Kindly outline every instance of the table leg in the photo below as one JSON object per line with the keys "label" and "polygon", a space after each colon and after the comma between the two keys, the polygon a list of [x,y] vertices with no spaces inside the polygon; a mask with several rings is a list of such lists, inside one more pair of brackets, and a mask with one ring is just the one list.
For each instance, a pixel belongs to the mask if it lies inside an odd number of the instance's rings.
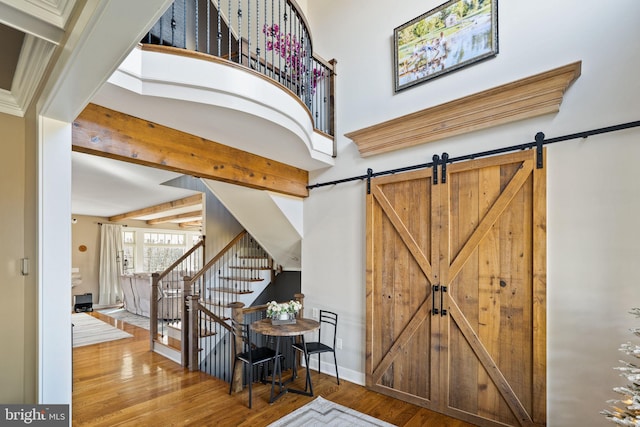
{"label": "table leg", "polygon": [[[288,391],[283,387],[282,380],[280,349],[280,341],[281,337],[277,335],[276,339],[275,358],[274,365],[274,369],[272,373],[272,386],[271,390],[269,403],[272,403]],[[276,372],[279,379],[279,393],[274,396],[275,385]]]}

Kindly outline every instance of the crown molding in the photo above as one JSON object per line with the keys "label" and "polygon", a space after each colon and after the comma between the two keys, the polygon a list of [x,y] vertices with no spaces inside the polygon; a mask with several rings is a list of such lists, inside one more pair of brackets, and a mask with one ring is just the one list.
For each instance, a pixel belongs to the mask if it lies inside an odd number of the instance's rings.
{"label": "crown molding", "polygon": [[558,112],[566,90],[581,74],[581,61],[570,64],[465,97],[429,108],[346,134],[358,147],[361,156],[365,157],[419,145],[430,142],[541,115]]}
{"label": "crown molding", "polygon": [[23,117],[32,100],[51,57],[55,49],[55,45],[51,44],[46,41],[30,35],[26,35],[16,70],[11,92],[4,90],[0,91],[0,112],[17,116]]}
{"label": "crown molding", "polygon": [[59,44],[64,36],[64,28],[74,6],[76,0],[51,0],[47,1],[43,0],[0,0],[0,22],[26,33],[54,44]]}
{"label": "crown molding", "polygon": [[20,117],[24,117],[24,112],[22,108],[18,104],[15,98],[12,93],[4,89],[0,89],[0,113],[2,113]]}
{"label": "crown molding", "polygon": [[38,86],[39,85],[55,49],[55,45],[49,43],[44,40],[28,35],[25,38],[20,58],[17,65],[15,76],[12,87],[12,92],[15,94],[18,105],[24,110],[29,106]]}

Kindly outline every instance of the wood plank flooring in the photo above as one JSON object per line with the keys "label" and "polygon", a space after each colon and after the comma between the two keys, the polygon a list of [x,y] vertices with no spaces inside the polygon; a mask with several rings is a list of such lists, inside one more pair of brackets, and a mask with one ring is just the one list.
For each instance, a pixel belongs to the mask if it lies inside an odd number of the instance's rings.
{"label": "wood plank flooring", "polygon": [[[272,404],[268,403],[270,386],[257,383],[253,386],[253,409],[248,408],[248,390],[232,395],[228,394],[229,384],[198,372],[189,372],[178,364],[150,351],[148,331],[94,312],[92,315],[132,334],[134,337],[73,349],[73,393],[72,412],[73,426],[265,426],[309,402],[315,398],[288,393]],[[312,378],[316,395],[399,426],[467,427],[472,425],[405,402],[370,391],[358,385],[344,381],[338,386],[334,377],[312,371]],[[298,380],[303,389],[304,370]]]}

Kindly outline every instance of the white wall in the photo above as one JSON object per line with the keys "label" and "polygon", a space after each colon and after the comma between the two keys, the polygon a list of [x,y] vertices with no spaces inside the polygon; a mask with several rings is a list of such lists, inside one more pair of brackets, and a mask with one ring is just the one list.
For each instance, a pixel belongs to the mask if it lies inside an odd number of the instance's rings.
{"label": "white wall", "polygon": [[70,284],[71,272],[70,258],[71,250],[71,208],[66,197],[71,181],[71,124],[47,118],[41,117],[39,121],[39,133],[38,206],[38,272],[39,276],[37,309],[39,314],[38,321],[38,371],[40,375],[37,403],[71,404],[72,384],[72,345],[71,312],[69,305],[71,298],[71,288]]}
{"label": "white wall", "polygon": [[25,346],[26,339],[25,292],[29,284],[21,273],[20,259],[26,256],[24,228],[26,210],[25,212],[25,119],[0,113],[0,128],[6,142],[3,146],[3,154],[0,161],[0,234],[4,242],[0,247],[0,291],[2,295],[0,302],[0,322],[4,325],[12,324],[11,328],[0,328],[0,341],[5,343],[0,350],[0,385],[0,402],[21,403],[24,398],[25,386],[23,379],[28,368],[24,365],[28,350],[33,350],[33,346]]}
{"label": "white wall", "polygon": [[[447,152],[452,156],[533,141],[535,133],[542,130],[548,138],[640,119],[640,81],[637,77],[640,66],[640,28],[637,24],[640,8],[638,0],[594,1],[500,1],[499,6],[499,32],[500,52],[497,57],[395,94],[393,90],[393,29],[443,2],[439,0],[408,0],[392,4],[375,0],[329,0],[307,3],[316,52],[326,58],[336,58],[338,70],[336,103],[338,148],[337,166],[309,177],[312,183],[366,174],[367,167],[377,171],[429,162],[433,154]],[[548,426],[600,426],[608,424],[598,412],[607,407],[606,400],[617,397],[611,388],[625,383],[612,368],[623,355],[617,351],[619,344],[633,339],[627,328],[639,326],[640,321],[627,313],[630,308],[640,306],[639,266],[640,244],[640,172],[637,167],[640,156],[640,128],[549,145],[547,158],[548,180]],[[334,308],[341,316],[339,333],[345,345],[337,358],[346,379],[363,379],[365,332],[365,228],[365,183],[355,182],[311,190],[311,196],[305,201],[302,287],[307,307]],[[566,92],[561,112],[364,159],[360,157],[356,145],[343,134],[361,128],[580,60],[583,74]]]}

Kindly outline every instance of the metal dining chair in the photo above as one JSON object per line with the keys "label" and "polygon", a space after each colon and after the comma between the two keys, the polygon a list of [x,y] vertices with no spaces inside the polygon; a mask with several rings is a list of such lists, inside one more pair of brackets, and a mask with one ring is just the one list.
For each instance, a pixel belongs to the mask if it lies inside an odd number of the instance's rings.
{"label": "metal dining chair", "polygon": [[[338,316],[335,312],[320,310],[319,315],[320,327],[317,333],[317,341],[307,341],[303,344],[302,342],[297,342],[292,345],[294,349],[301,352],[305,357],[306,368],[310,370],[309,360],[311,355],[318,354],[318,373],[321,373],[321,353],[333,353],[336,374],[337,384],[340,384],[339,380],[337,360],[335,351]],[[296,358],[294,358],[294,377],[296,373]],[[305,350],[305,344],[306,346],[306,353]]]}
{"label": "metal dining chair", "polygon": [[[231,394],[234,382],[234,378],[237,362],[243,362],[243,369],[248,369],[249,409],[252,407],[252,384],[254,380],[253,375],[254,367],[258,366],[262,368],[261,380],[264,384],[266,382],[265,365],[268,366],[271,362],[275,362],[276,356],[275,350],[265,346],[257,346],[251,342],[249,325],[238,322],[232,319],[231,324],[232,327],[234,360],[232,370],[232,375],[229,394]],[[242,348],[237,348],[237,337],[242,343]],[[282,378],[280,372],[279,382],[282,384]],[[272,375],[276,375],[273,372],[273,363],[272,366]]]}

